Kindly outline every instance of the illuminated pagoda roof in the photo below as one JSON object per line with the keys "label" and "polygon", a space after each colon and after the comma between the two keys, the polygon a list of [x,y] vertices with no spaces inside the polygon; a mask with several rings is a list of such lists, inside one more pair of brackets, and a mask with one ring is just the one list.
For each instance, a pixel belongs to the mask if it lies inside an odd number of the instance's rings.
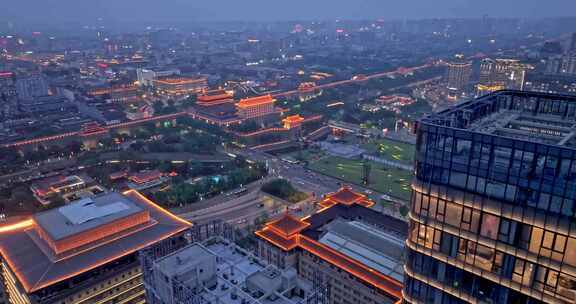
{"label": "illuminated pagoda roof", "polygon": [[252,98],[241,99],[237,104],[237,106],[241,108],[252,107],[265,104],[274,103],[275,99],[270,95],[264,95],[266,96],[250,97]]}
{"label": "illuminated pagoda roof", "polygon": [[301,116],[298,114],[294,115],[288,116],[282,120],[284,121],[282,122],[287,123],[292,123],[292,124],[296,123],[300,123],[304,121],[305,119]]}
{"label": "illuminated pagoda roof", "polygon": [[268,227],[278,233],[286,237],[289,237],[295,234],[300,232],[309,226],[310,224],[299,219],[293,216],[286,212],[281,218],[268,224]]}
{"label": "illuminated pagoda roof", "polygon": [[294,127],[300,126],[305,120],[303,117],[297,114],[296,115],[292,115],[285,118],[282,121],[284,125],[284,128],[289,129],[293,128]]}
{"label": "illuminated pagoda roof", "polygon": [[0,229],[0,251],[26,292],[31,293],[97,268],[134,253],[155,243],[175,235],[189,228],[191,224],[166,211],[136,191],[132,190],[122,194],[113,192],[75,202],[60,208],[53,209],[36,214],[32,219],[25,221],[26,225],[13,225],[14,229]]}
{"label": "illuminated pagoda roof", "polygon": [[162,84],[171,85],[186,84],[197,83],[201,83],[206,81],[206,78],[190,78],[181,76],[179,77],[167,76],[169,77],[165,77],[159,78],[154,80],[154,82]]}
{"label": "illuminated pagoda roof", "polygon": [[328,194],[323,199],[319,204],[323,207],[327,207],[332,206],[338,204],[350,205],[354,204],[358,204],[366,207],[370,207],[374,205],[374,202],[372,201],[363,194],[353,191],[350,186],[345,185],[340,189],[336,192]]}
{"label": "illuminated pagoda roof", "polygon": [[234,102],[232,94],[231,94],[224,90],[210,90],[212,91],[207,91],[197,97],[197,104],[203,106],[207,106],[220,104],[225,103],[230,103]]}

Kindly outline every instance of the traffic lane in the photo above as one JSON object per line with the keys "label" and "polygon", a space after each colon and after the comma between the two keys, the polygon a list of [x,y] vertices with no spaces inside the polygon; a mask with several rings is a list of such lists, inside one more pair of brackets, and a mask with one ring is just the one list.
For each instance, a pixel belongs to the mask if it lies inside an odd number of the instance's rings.
{"label": "traffic lane", "polygon": [[188,219],[194,223],[199,224],[207,223],[217,219],[225,221],[236,226],[244,224],[253,224],[254,221],[261,216],[272,217],[286,209],[285,205],[271,200],[273,201],[264,204],[248,205],[241,206],[241,208],[236,208],[233,210],[223,210],[222,212],[214,213],[210,213],[198,216],[189,217]]}

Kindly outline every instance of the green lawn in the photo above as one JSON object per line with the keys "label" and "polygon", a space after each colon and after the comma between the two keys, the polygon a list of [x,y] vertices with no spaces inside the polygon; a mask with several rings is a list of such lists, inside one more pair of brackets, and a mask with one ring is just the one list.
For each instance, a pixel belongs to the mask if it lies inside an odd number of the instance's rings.
{"label": "green lawn", "polygon": [[[386,168],[379,164],[375,163],[371,163],[370,183],[367,187],[382,193],[385,193],[402,199],[409,200],[411,191],[410,185],[412,176],[411,172],[403,170]],[[309,168],[320,173],[338,178],[351,183],[358,184],[362,184],[362,163],[358,160],[352,160],[336,157],[327,157],[315,162],[310,162]]]}
{"label": "green lawn", "polygon": [[415,146],[410,144],[403,143],[387,139],[379,139],[367,144],[363,144],[362,148],[366,149],[369,153],[378,155],[378,156],[389,160],[396,161],[411,165],[413,162],[413,158],[415,154]]}

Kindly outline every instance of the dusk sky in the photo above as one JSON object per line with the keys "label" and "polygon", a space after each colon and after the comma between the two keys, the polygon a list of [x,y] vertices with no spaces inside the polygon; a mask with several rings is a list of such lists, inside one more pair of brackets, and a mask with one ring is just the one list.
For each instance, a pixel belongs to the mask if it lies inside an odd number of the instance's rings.
{"label": "dusk sky", "polygon": [[417,0],[292,0],[288,1],[274,0],[211,0],[207,1],[191,0],[21,0],[3,0],[0,18],[4,21],[43,23],[53,22],[86,21],[101,17],[113,22],[163,22],[240,20],[253,21],[320,19],[347,19],[380,18],[394,19],[440,17],[479,17],[485,14],[496,17],[508,16],[521,17],[541,17],[574,15],[576,11],[576,1],[572,0]]}

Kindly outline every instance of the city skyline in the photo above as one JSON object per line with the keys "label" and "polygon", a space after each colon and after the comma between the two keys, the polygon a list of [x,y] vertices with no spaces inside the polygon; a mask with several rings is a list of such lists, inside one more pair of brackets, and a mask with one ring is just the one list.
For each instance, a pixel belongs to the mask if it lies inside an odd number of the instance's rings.
{"label": "city skyline", "polygon": [[[118,2],[106,0],[92,1],[88,4],[70,0],[58,1],[25,1],[12,2],[0,11],[0,21],[30,24],[51,24],[65,22],[87,22],[99,20],[114,23],[148,23],[223,21],[276,21],[299,20],[369,19],[380,18],[389,20],[435,18],[479,18],[484,16],[497,17],[524,17],[531,18],[565,16],[570,16],[567,12],[576,10],[576,4],[560,0],[554,0],[543,3],[537,0],[500,2],[490,0],[479,3],[470,0],[464,1],[448,0],[441,3],[419,0],[410,0],[392,4],[370,0],[356,1],[347,1],[341,0],[308,2],[301,0],[280,3],[258,0],[247,2],[229,1],[231,0],[199,1],[171,0],[167,2],[162,2],[146,0],[140,1],[129,0]],[[138,7],[138,13],[134,14],[133,9]]]}

